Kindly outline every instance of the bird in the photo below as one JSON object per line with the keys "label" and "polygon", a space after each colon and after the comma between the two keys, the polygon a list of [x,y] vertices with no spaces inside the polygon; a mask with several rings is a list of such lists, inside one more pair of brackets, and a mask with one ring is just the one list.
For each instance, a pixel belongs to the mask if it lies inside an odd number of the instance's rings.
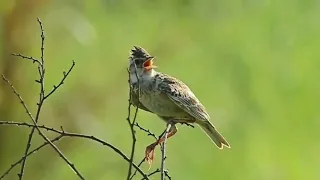
{"label": "bird", "polygon": [[[176,134],[178,130],[176,123],[196,124],[200,126],[200,127],[218,148],[221,149],[224,147],[230,148],[231,147],[227,140],[220,134],[216,128],[210,121],[210,117],[205,108],[187,85],[180,80],[167,74],[156,71],[157,67],[154,64],[155,57],[150,55],[145,49],[139,46],[133,46],[129,58],[129,80],[131,88],[131,102],[132,105],[146,111],[157,115],[158,117],[171,125],[166,137],[168,139]],[[154,150],[157,145],[166,140],[163,134],[157,141],[146,147],[145,153],[145,157],[149,164],[151,164],[154,158]]]}

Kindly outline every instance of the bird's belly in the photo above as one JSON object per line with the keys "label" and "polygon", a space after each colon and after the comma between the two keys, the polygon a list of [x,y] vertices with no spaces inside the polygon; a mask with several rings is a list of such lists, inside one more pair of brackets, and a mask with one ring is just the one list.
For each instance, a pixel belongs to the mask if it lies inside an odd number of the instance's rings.
{"label": "bird's belly", "polygon": [[161,93],[155,93],[151,94],[142,94],[140,98],[140,102],[151,111],[156,114],[160,116],[171,117],[179,117],[184,116],[186,115],[185,111],[180,108],[171,100],[165,95]]}

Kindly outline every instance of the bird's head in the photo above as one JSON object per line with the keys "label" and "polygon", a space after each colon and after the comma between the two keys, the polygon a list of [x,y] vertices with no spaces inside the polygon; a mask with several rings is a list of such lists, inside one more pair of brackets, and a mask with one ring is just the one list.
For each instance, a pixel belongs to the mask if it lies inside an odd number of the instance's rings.
{"label": "bird's head", "polygon": [[144,49],[142,47],[134,46],[135,47],[131,50],[131,54],[129,58],[129,67],[131,82],[133,83],[137,82],[137,76],[139,79],[143,78],[147,78],[152,76],[155,68],[157,67],[153,65],[153,63],[154,57],[152,56]]}

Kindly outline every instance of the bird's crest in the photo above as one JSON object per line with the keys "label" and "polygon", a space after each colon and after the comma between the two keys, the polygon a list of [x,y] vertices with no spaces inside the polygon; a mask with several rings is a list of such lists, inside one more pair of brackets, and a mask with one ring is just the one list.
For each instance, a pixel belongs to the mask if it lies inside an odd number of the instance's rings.
{"label": "bird's crest", "polygon": [[131,53],[129,59],[129,60],[140,59],[148,59],[153,57],[146,51],[146,50],[141,47],[137,46],[133,46],[135,47],[132,50],[131,48]]}

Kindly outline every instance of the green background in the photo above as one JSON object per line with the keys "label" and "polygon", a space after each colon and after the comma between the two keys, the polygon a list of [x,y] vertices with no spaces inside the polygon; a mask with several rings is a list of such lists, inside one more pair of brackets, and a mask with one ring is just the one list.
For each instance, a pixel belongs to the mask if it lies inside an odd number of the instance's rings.
{"label": "green background", "polygon": [[[45,56],[47,71],[46,87],[48,92],[62,77],[62,72],[70,67],[72,60],[76,61],[76,67],[61,89],[50,98],[45,105],[39,123],[58,128],[62,125],[65,130],[97,136],[113,144],[129,155],[131,146],[131,134],[126,120],[128,99],[127,69],[129,52],[133,45],[139,45],[145,48],[156,57],[155,63],[160,70],[186,82],[205,106],[215,125],[231,144],[232,148],[219,151],[198,127],[194,129],[180,125],[178,134],[168,141],[167,156],[167,166],[173,179],[186,180],[207,179],[246,180],[315,180],[320,178],[320,145],[319,141],[320,111],[320,59],[320,3],[315,0],[230,0],[201,0],[161,0],[150,1],[144,0],[76,0],[71,1],[57,0],[1,0],[0,5],[0,73],[4,73],[14,84],[35,114],[39,88],[34,81],[37,77],[36,64],[9,55],[13,52],[40,57],[40,33],[36,18],[40,17],[43,22],[46,36],[45,47]],[[126,179],[128,164],[119,156],[108,148],[87,140],[66,138],[56,144],[77,167],[87,179]],[[71,170],[51,148],[45,148],[28,158],[24,179],[29,180],[42,179],[47,180],[68,179],[78,179]],[[0,126],[0,175],[23,155],[30,129],[22,127]],[[21,105],[4,82],[0,82],[0,120],[27,122],[31,123]],[[158,134],[164,130],[165,124],[155,115],[140,111],[138,115],[138,123]],[[138,130],[137,136],[136,163],[144,156],[144,148],[154,140]],[[151,171],[160,166],[160,150],[157,149],[155,162]],[[42,139],[36,134],[31,149],[43,143]],[[17,179],[19,165],[5,179]],[[142,169],[147,172],[148,165],[143,164]],[[55,135],[44,131],[52,139]],[[160,179],[159,174],[150,179]]]}

